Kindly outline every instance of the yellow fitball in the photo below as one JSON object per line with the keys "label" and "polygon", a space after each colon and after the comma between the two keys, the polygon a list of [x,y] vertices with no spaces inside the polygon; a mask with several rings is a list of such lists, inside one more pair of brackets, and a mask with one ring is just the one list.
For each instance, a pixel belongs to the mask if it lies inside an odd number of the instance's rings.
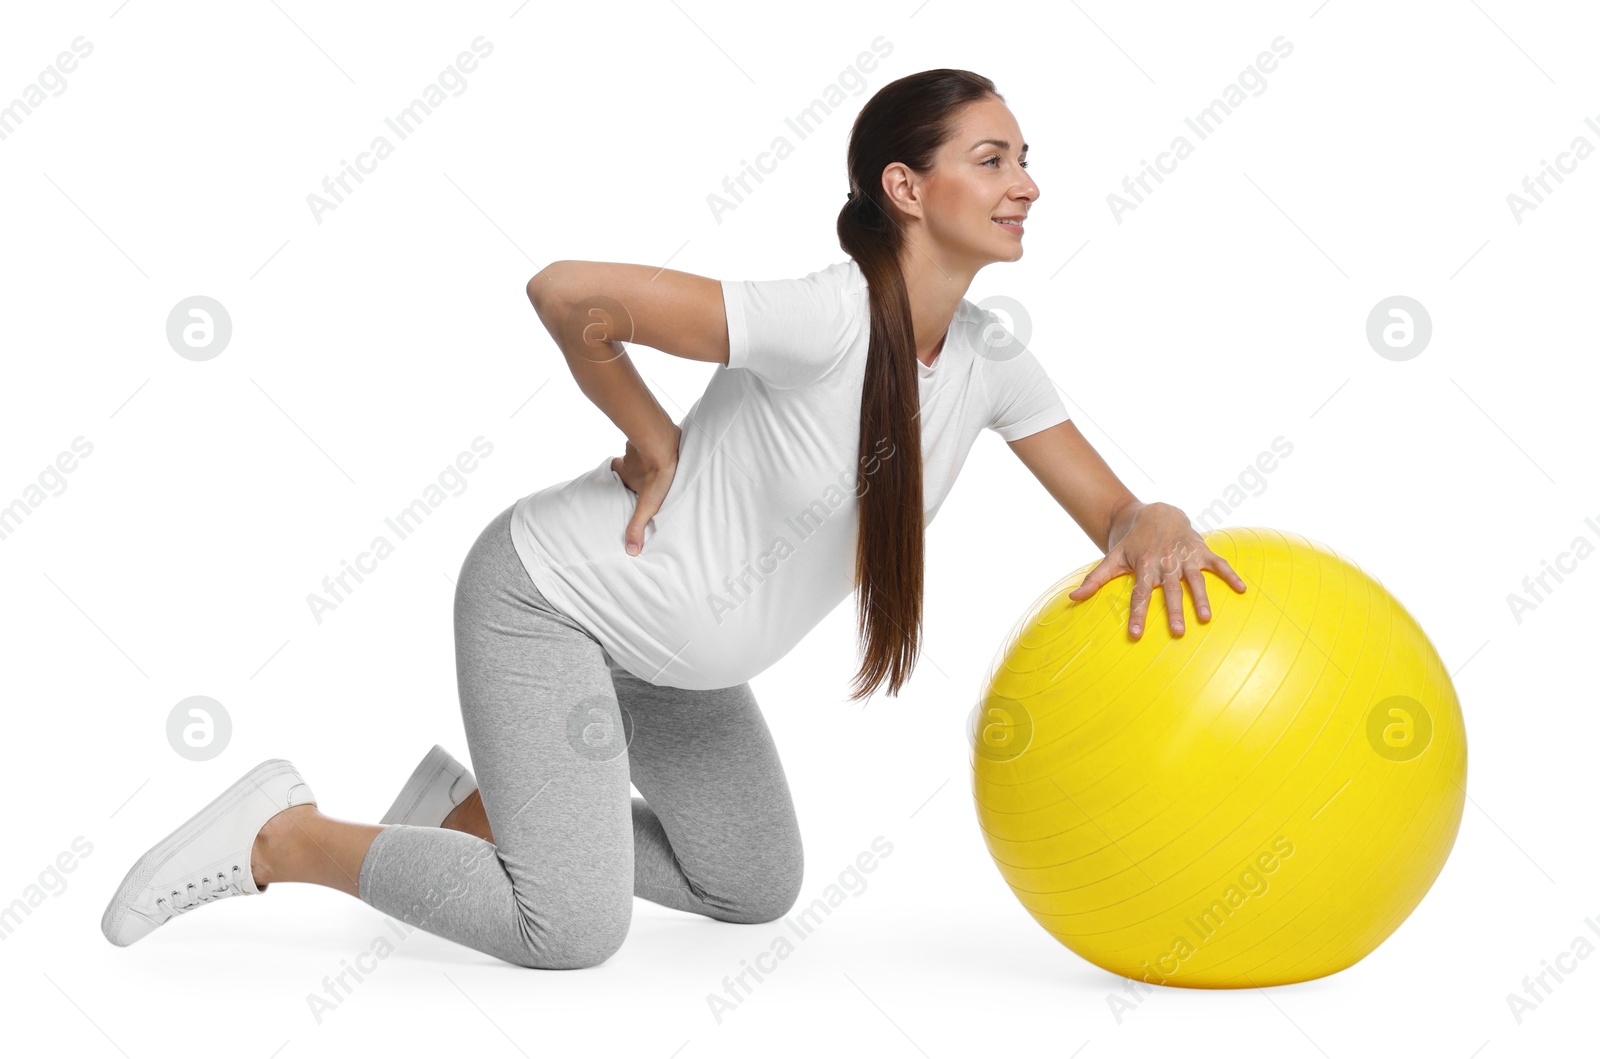
{"label": "yellow fitball", "polygon": [[1127,632],[1132,575],[1116,577],[1083,602],[1067,599],[1096,563],[1075,570],[1038,600],[997,656],[969,725],[977,813],[988,849],[1006,882],[1033,918],[1070,950],[1110,972],[1156,984],[1209,988],[1265,986],[1310,980],[1348,968],[1377,947],[1423,899],[1453,847],[1463,811],[1467,761],[1465,726],[1451,680],[1434,648],[1410,614],[1375,580],[1325,545],[1267,528],[1229,528],[1203,535],[1246,583],[1242,595],[1210,570],[1204,574],[1212,619],[1199,622],[1185,582],[1184,635],[1172,636],[1156,592],[1137,642]]}

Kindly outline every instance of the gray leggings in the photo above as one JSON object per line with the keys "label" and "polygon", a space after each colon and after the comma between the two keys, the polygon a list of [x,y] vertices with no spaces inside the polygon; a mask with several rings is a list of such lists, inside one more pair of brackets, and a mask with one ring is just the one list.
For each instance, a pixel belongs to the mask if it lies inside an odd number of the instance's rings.
{"label": "gray leggings", "polygon": [[[535,588],[513,547],[508,507],[481,532],[464,561],[456,591],[454,617],[458,684],[467,741],[494,843],[454,830],[406,825],[387,825],[375,838],[361,865],[358,882],[361,901],[417,927],[521,966],[566,970],[600,964],[621,946],[629,928],[634,895],[668,907],[740,924],[777,920],[793,906],[802,880],[802,847],[795,813],[777,750],[748,684],[700,692],[655,685],[621,670],[587,630],[554,608]],[[630,797],[630,779],[645,798]]]}

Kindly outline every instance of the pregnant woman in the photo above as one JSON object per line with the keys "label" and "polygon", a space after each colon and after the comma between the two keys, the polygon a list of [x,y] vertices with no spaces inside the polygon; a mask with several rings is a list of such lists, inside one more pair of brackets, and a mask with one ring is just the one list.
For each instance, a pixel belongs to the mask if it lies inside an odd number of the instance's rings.
{"label": "pregnant woman", "polygon": [[[855,590],[863,651],[853,698],[904,685],[917,655],[923,600],[923,538],[979,432],[993,429],[1106,555],[1073,596],[1079,600],[1122,573],[1135,575],[1129,634],[1140,636],[1151,596],[1159,584],[1172,634],[1182,634],[1182,583],[1188,583],[1199,620],[1209,620],[1203,569],[1243,592],[1244,584],[1172,505],[1139,503],[1080,435],[1036,357],[963,295],[982,266],[1022,257],[1023,222],[1038,195],[1017,121],[986,77],[947,68],[910,75],[883,87],[857,116],[848,144],[849,193],[836,225],[845,260],[795,280],[725,281],[638,265],[559,261],[532,278],[527,293],[587,397],[626,434],[625,455],[516,501],[483,530],[464,560],[455,597],[456,665],[465,732],[476,777],[435,746],[377,826],[325,816],[293,764],[278,758],[260,764],[139,860],[109,904],[101,926],[113,944],[128,945],[187,910],[286,881],[338,888],[402,921],[523,967],[578,968],[602,963],[625,941],[635,897],[731,923],[766,923],[789,911],[802,885],[802,843],[783,767],[749,683]],[[622,341],[718,365],[700,401],[675,425],[644,385]]]}

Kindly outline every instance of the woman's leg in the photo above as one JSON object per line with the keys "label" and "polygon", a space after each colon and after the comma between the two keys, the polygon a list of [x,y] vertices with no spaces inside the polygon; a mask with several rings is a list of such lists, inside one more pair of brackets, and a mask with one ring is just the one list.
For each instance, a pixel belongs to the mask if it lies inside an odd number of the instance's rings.
{"label": "woman's leg", "polygon": [[[777,750],[748,684],[711,691],[689,691],[647,683],[615,665],[586,631],[550,608],[534,588],[509,542],[509,508],[485,529],[464,563],[457,594],[457,660],[464,719],[479,789],[447,817],[444,828],[362,825],[329,818],[306,805],[273,817],[256,846],[257,880],[309,881],[338,888],[428,931],[528,967],[578,967],[600,962],[621,945],[631,918],[631,894],[665,906],[733,922],[754,923],[778,919],[792,907],[801,884],[803,857],[798,825]],[[649,801],[627,796],[629,777]]]}
{"label": "woman's leg", "polygon": [[334,888],[356,896],[361,862],[381,827],[344,821],[323,815],[316,806],[307,804],[285,809],[268,820],[255,839],[251,860],[252,874],[258,887],[277,881],[309,882]]}
{"label": "woman's leg", "polygon": [[476,788],[449,812],[441,823],[441,827],[471,833],[492,842],[493,838],[481,800],[481,792]]}
{"label": "woman's leg", "polygon": [[634,846],[627,760],[620,714],[603,649],[584,629],[550,608],[530,582],[509,538],[509,507],[482,532],[464,562],[456,593],[456,660],[465,731],[485,813],[496,843],[456,830],[398,825],[379,828],[356,872],[360,899],[415,926],[523,966],[570,969],[600,963],[622,945],[631,920]]}
{"label": "woman's leg", "polygon": [[[801,836],[777,750],[748,684],[706,693],[649,685],[611,663],[614,685],[633,737],[628,749],[632,782],[650,797],[632,799],[635,840],[635,895],[666,906],[736,922],[763,922],[780,917],[792,907],[804,872]],[[447,815],[441,826],[494,840],[476,790]]]}
{"label": "woman's leg", "polygon": [[618,699],[633,723],[628,753],[632,782],[645,797],[631,799],[635,835],[634,894],[655,903],[739,924],[777,920],[793,907],[801,886],[804,865],[801,837],[786,778],[771,734],[748,684],[708,691],[692,691],[651,684],[611,664]]}

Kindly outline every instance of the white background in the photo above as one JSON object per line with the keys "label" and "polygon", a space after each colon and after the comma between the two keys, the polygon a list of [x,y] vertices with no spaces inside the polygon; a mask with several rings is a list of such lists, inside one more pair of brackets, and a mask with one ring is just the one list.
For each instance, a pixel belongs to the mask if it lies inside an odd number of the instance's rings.
{"label": "white background", "polygon": [[[0,398],[0,503],[11,504],[81,434],[94,449],[0,546],[7,803],[0,904],[15,900],[80,835],[93,850],[0,946],[7,1051],[77,1055],[624,1054],[1141,1055],[1523,1055],[1592,1050],[1600,959],[1589,959],[1518,1025],[1505,1000],[1600,921],[1594,830],[1596,558],[1588,557],[1519,622],[1507,598],[1581,536],[1600,544],[1600,494],[1594,486],[1595,294],[1600,161],[1588,159],[1518,224],[1506,198],[1600,118],[1589,5],[1466,2],[1191,5],[884,3],[376,4],[106,2],[10,7],[0,37],[0,102],[16,97],[82,35],[94,50],[0,145],[4,377]],[[128,950],[110,947],[98,930],[103,906],[136,856],[263,757],[290,757],[331,815],[372,822],[432,742],[464,756],[450,631],[453,580],[477,532],[512,500],[622,452],[622,436],[580,393],[522,292],[532,273],[561,257],[639,262],[732,279],[799,276],[843,258],[834,235],[850,121],[872,92],[901,75],[946,65],[993,77],[1020,121],[1040,189],[1021,261],[984,270],[968,297],[1005,294],[1030,308],[1031,339],[1081,429],[1136,495],[1199,514],[1282,435],[1294,450],[1231,511],[1228,524],[1281,527],[1330,544],[1384,582],[1426,628],[1455,680],[1471,736],[1469,798],[1452,858],[1417,911],[1371,957],[1328,979],[1264,991],[1159,990],[1118,1022],[1106,1001],[1123,983],[1074,956],[1031,921],[994,868],[975,824],[964,722],[1000,641],[1039,592],[1100,553],[993,434],[984,434],[929,534],[925,652],[899,699],[844,702],[856,662],[852,600],[753,684],[781,749],[805,836],[807,904],[880,834],[895,847],[869,880],[720,1026],[705,999],[771,943],[776,925],[734,926],[638,902],[628,943],[601,967],[568,974],[524,970],[418,931],[319,1026],[305,1000],[384,929],[381,913],[340,893],[295,884],[183,918]],[[305,600],[481,434],[495,449],[427,524],[318,625]],[[336,209],[315,220],[306,200],[482,34],[494,53]],[[202,693],[223,702],[235,729],[222,755],[196,764],[172,751],[164,727],[175,702]],[[1368,311],[1394,293],[1420,300],[1435,328],[1421,356],[1390,362],[1365,340]],[[196,293],[226,306],[234,336],[212,361],[181,359],[165,338],[168,312]],[[1204,142],[1184,126],[1281,35],[1294,53]],[[715,369],[635,347],[634,360],[668,411],[681,418]],[[882,35],[894,50],[806,140],[786,126]],[[1118,224],[1106,198],[1181,133],[1196,151]],[[795,150],[720,221],[707,198],[781,134]]]}

